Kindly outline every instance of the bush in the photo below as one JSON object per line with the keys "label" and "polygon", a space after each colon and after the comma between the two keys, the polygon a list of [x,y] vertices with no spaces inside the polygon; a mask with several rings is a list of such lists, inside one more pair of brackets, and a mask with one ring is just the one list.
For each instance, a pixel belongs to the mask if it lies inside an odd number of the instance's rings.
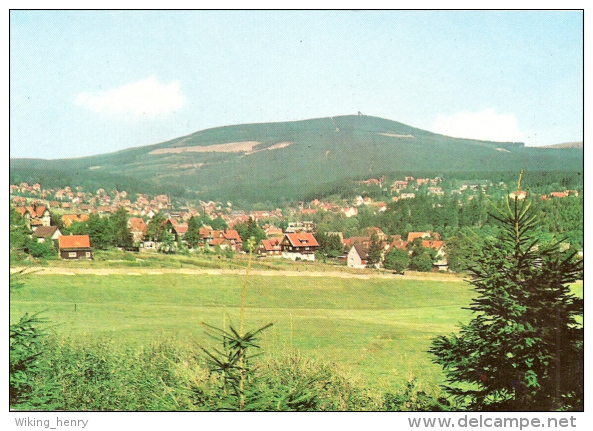
{"label": "bush", "polygon": [[426,249],[418,252],[414,252],[410,260],[410,264],[409,265],[410,269],[423,272],[427,272],[431,271],[433,263],[433,258],[429,252]]}
{"label": "bush", "polygon": [[293,351],[267,358],[265,362],[261,363],[257,373],[257,379],[251,389],[254,395],[252,407],[257,410],[274,411],[339,411],[380,410],[382,401],[378,395],[367,389],[353,376],[347,374],[334,365],[310,359]]}
{"label": "bush", "polygon": [[34,237],[33,239],[29,240],[27,244],[27,248],[28,252],[32,257],[41,258],[46,258],[53,257],[57,256],[57,250],[53,246],[51,242],[47,241],[42,242],[38,242]]}
{"label": "bush", "polygon": [[10,325],[9,336],[10,341],[9,354],[10,359],[9,402],[12,408],[25,410],[43,408],[51,408],[53,386],[52,381],[42,378],[43,374],[47,367],[45,361],[43,340],[45,333],[41,327],[45,321],[36,314],[30,316],[26,314],[16,323]]}
{"label": "bush", "polygon": [[388,411],[450,411],[455,409],[447,398],[440,396],[438,397],[432,396],[417,388],[417,380],[411,379],[404,390],[396,393],[387,393],[384,395],[383,408]]}
{"label": "bush", "polygon": [[384,258],[384,268],[392,270],[398,273],[402,273],[408,267],[409,261],[409,253],[404,249],[393,248]]}

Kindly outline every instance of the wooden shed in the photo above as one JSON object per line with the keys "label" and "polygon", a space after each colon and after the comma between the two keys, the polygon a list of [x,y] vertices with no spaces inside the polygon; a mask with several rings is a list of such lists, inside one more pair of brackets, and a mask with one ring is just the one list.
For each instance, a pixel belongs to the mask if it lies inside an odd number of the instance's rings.
{"label": "wooden shed", "polygon": [[68,235],[64,236],[60,236],[58,240],[59,242],[59,249],[60,257],[64,259],[92,259],[92,250],[90,244],[90,239],[88,235]]}

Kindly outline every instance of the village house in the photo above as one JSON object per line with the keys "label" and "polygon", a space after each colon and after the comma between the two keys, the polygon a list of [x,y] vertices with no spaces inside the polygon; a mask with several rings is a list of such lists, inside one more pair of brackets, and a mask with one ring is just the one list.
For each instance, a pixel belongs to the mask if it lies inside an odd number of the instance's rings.
{"label": "village house", "polygon": [[282,251],[281,242],[284,237],[271,237],[273,238],[265,239],[261,240],[257,252],[258,256],[267,257],[275,257],[279,258],[282,257]]}
{"label": "village house", "polygon": [[74,222],[84,222],[89,220],[89,215],[85,214],[65,214],[61,216],[62,220],[62,221],[66,227],[70,227]]}
{"label": "village house", "polygon": [[345,249],[349,249],[355,244],[362,244],[367,246],[371,244],[371,240],[370,236],[355,236],[353,237],[347,238],[343,238],[342,241],[343,244]]}
{"label": "village house", "polygon": [[280,244],[282,249],[282,257],[294,260],[300,260],[315,261],[315,252],[319,245],[313,235],[308,232],[302,232],[300,233],[289,233],[285,234]]}
{"label": "village house", "polygon": [[221,236],[222,237],[217,237],[212,239],[209,244],[209,246],[214,247],[220,247],[221,250],[229,249],[233,249],[234,248],[230,241],[227,239]]}
{"label": "village house", "polygon": [[59,250],[60,257],[64,259],[92,259],[92,250],[90,244],[90,239],[88,235],[63,235],[58,238]]}
{"label": "village house", "polygon": [[142,218],[136,217],[130,217],[128,220],[128,227],[132,235],[134,243],[138,243],[142,242],[147,229],[147,225]]}
{"label": "village house", "polygon": [[341,210],[345,217],[349,218],[357,215],[358,213],[358,209],[354,207],[350,207],[348,208],[344,208]]}
{"label": "village house", "polygon": [[367,263],[369,247],[367,244],[361,243],[355,243],[351,248],[347,256],[347,267],[362,269],[367,267]]}
{"label": "village house", "polygon": [[241,251],[243,246],[243,242],[237,231],[233,229],[228,229],[224,231],[211,231],[208,236],[210,238],[209,245],[212,246],[220,245],[222,248],[222,244],[227,244],[228,242],[228,247],[236,251]]}
{"label": "village house", "polygon": [[370,239],[374,233],[375,234],[380,242],[387,241],[388,237],[380,228],[376,227],[370,227],[366,229],[365,230],[364,232]]}
{"label": "village house", "polygon": [[311,221],[304,221],[302,222],[292,222],[288,223],[288,227],[285,230],[286,233],[311,232],[313,232],[314,228],[314,223]]}
{"label": "village house", "polygon": [[401,236],[402,235],[396,235],[392,237],[392,241],[390,245],[389,246],[388,251],[389,251],[394,248],[406,250],[408,245],[407,241],[403,240]]}
{"label": "village house", "polygon": [[25,197],[22,197],[18,196],[13,198],[13,203],[15,207],[22,207],[26,206],[27,200]]}
{"label": "village house", "polygon": [[280,236],[284,233],[283,232],[282,229],[272,224],[268,224],[270,225],[264,225],[263,228],[264,232],[265,232],[267,237]]}
{"label": "village house", "polygon": [[376,202],[376,206],[378,207],[379,211],[379,212],[383,212],[387,211],[388,207],[386,203],[384,202]]}
{"label": "village house", "polygon": [[51,215],[49,209],[45,206],[35,203],[31,206],[20,206],[14,209],[22,216],[23,216],[29,228],[34,229],[40,226],[50,226],[51,219]]}
{"label": "village house", "polygon": [[398,180],[397,180],[392,184],[391,188],[391,192],[400,192],[408,187],[408,181]]}
{"label": "village house", "polygon": [[38,242],[53,241],[58,239],[62,234],[57,226],[39,226],[33,233],[33,237],[37,238]]}
{"label": "village house", "polygon": [[444,190],[440,187],[428,187],[427,192],[429,195],[440,196],[444,196]]}
{"label": "village house", "polygon": [[487,188],[492,186],[492,182],[488,180],[465,180],[467,181],[462,181],[462,183],[460,189],[462,191],[469,189],[473,191],[477,191],[481,189],[483,193],[485,193]]}
{"label": "village house", "polygon": [[317,209],[305,208],[301,208],[300,212],[301,212],[302,215],[312,215],[317,213]]}
{"label": "village house", "polygon": [[365,201],[364,200],[362,197],[363,196],[356,196],[353,201],[352,204],[355,208],[356,207],[363,205]]}
{"label": "village house", "polygon": [[548,195],[551,197],[558,198],[564,198],[568,196],[569,195],[565,192],[552,192]]}
{"label": "village house", "polygon": [[213,238],[212,233],[213,232],[211,226],[204,226],[199,229],[199,234],[201,238],[201,244],[199,245],[203,246],[210,243],[211,242]]}
{"label": "village house", "polygon": [[424,239],[433,239],[437,241],[441,240],[440,239],[440,234],[435,232],[409,232],[407,238],[407,242],[408,244],[412,244],[415,240],[419,238]]}
{"label": "village house", "polygon": [[174,218],[169,218],[165,223],[165,230],[169,233],[173,235],[173,241],[181,241],[188,229],[188,223],[180,223]]}
{"label": "village house", "polygon": [[444,241],[438,240],[422,240],[422,246],[426,248],[430,248],[434,249],[438,252],[435,257],[435,261],[432,266],[440,271],[446,271],[448,268],[448,263],[446,257],[444,246]]}

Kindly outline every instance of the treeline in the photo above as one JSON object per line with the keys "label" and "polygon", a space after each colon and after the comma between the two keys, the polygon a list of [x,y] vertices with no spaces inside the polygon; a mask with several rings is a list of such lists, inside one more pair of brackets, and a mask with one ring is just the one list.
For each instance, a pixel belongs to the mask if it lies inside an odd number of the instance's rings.
{"label": "treeline", "polygon": [[[88,220],[83,222],[75,221],[70,226],[66,226],[59,215],[52,213],[50,224],[57,227],[63,235],[89,235],[92,248],[102,250],[112,247],[130,247],[134,245],[132,234],[128,228],[128,215],[126,210],[122,207],[108,217],[102,217],[97,214],[90,214]],[[38,258],[46,258],[58,255],[58,245],[50,241],[38,242],[37,238],[31,235],[31,231],[23,218],[11,205],[10,210],[10,241],[11,259],[20,259],[20,252]]]}
{"label": "treeline", "polygon": [[[320,186],[318,191],[303,196],[304,201],[310,201],[316,199],[350,199],[358,195],[368,196],[374,199],[384,199],[391,196],[390,189],[392,183],[396,180],[403,180],[407,175],[416,178],[431,178],[440,177],[444,181],[438,185],[448,190],[458,188],[463,181],[489,180],[496,186],[500,183],[505,183],[511,190],[516,182],[517,171],[475,171],[421,171],[417,172],[403,171],[377,172],[368,175],[352,177],[347,180],[341,180]],[[582,172],[564,171],[540,171],[525,171],[525,180],[522,188],[533,193],[546,194],[555,191],[563,191],[567,189],[574,189],[582,191],[584,184]],[[371,176],[378,179],[384,176],[385,182],[382,187],[361,185],[356,182],[368,180]]]}
{"label": "treeline", "polygon": [[[409,232],[420,231],[439,232],[444,240],[448,240],[458,235],[460,231],[469,228],[483,236],[493,235],[493,229],[490,225],[490,210],[493,203],[497,205],[503,203],[503,198],[492,199],[479,192],[470,200],[471,195],[467,194],[440,197],[420,195],[413,199],[400,200],[389,204],[385,213],[372,206],[359,206],[357,215],[349,218],[341,214],[322,211],[299,217],[313,221],[319,230],[325,232],[342,232],[345,237],[362,236],[367,228],[378,227],[387,235],[401,235],[404,239]],[[563,199],[533,200],[533,206],[541,222],[541,228],[538,233],[543,240],[555,237],[570,243],[573,248],[580,250],[583,246],[584,207],[582,196],[576,197],[571,196]]]}
{"label": "treeline", "polygon": [[83,170],[51,169],[39,169],[32,167],[10,167],[10,184],[18,184],[25,182],[31,184],[38,183],[47,189],[58,189],[68,186],[72,187],[81,186],[83,190],[92,193],[101,188],[108,190],[124,190],[131,194],[139,193],[152,195],[167,194],[178,198],[195,197],[194,193],[189,193],[186,188],[177,184],[161,184],[151,181],[139,179],[135,177],[96,171]]}

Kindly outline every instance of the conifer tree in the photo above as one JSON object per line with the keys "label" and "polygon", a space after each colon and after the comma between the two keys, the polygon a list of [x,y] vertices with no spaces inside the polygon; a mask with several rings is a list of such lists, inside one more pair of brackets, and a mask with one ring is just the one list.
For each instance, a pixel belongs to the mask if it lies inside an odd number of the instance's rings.
{"label": "conifer tree", "polygon": [[196,248],[201,240],[200,229],[202,225],[197,217],[192,216],[188,222],[188,229],[184,237],[184,239],[187,243],[190,248]]}
{"label": "conifer tree", "polygon": [[486,239],[470,270],[470,281],[478,295],[469,306],[475,317],[466,325],[461,325],[460,334],[436,337],[429,351],[435,356],[434,362],[442,367],[447,377],[445,389],[472,410],[540,411],[563,410],[583,410],[583,330],[582,326],[583,300],[571,294],[569,284],[574,282],[582,267],[582,261],[574,259],[574,255],[560,251],[559,243],[540,245],[536,239],[537,219],[530,214],[530,205],[527,200],[507,199],[506,208],[491,215],[502,226],[499,238]]}
{"label": "conifer tree", "polygon": [[382,256],[382,251],[383,251],[381,242],[376,232],[371,235],[371,243],[368,250],[367,257],[367,267],[372,268],[381,262]]}
{"label": "conifer tree", "polygon": [[133,245],[133,236],[131,232],[128,227],[128,215],[126,210],[124,207],[120,207],[114,214],[110,216],[109,223],[111,228],[112,236],[112,241],[114,246],[123,247],[129,247]]}

